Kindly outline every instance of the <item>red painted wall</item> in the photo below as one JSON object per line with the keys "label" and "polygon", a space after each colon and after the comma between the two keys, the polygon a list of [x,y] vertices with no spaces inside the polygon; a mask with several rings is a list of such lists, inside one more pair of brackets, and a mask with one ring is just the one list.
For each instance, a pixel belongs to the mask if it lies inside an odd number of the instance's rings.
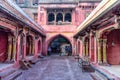
{"label": "red painted wall", "polygon": [[7,58],[7,50],[8,40],[7,33],[6,33],[2,31],[0,31],[0,62],[4,62]]}
{"label": "red painted wall", "polygon": [[111,31],[107,37],[107,41],[108,39],[107,44],[107,59],[109,64],[120,64],[120,30],[113,30],[112,33]]}
{"label": "red painted wall", "polygon": [[94,37],[92,35],[91,42],[91,61],[93,62],[95,60],[94,51]]}

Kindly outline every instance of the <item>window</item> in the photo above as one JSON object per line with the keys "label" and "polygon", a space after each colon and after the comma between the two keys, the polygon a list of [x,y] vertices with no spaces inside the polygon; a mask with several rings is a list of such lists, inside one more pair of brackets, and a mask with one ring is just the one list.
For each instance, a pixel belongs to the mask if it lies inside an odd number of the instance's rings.
{"label": "window", "polygon": [[71,22],[71,14],[70,13],[66,13],[65,16],[65,22]]}
{"label": "window", "polygon": [[57,16],[56,21],[58,22],[62,22],[63,21],[63,17],[62,13],[58,13]]}
{"label": "window", "polygon": [[37,13],[36,13],[32,14],[34,15],[34,19],[37,23],[38,15]]}
{"label": "window", "polygon": [[33,5],[38,5],[38,0],[33,0]]}
{"label": "window", "polygon": [[[67,8],[69,9],[63,9],[59,8],[57,9],[47,9],[47,16],[48,14],[47,21],[48,25],[71,25],[72,17],[71,13],[72,15],[72,9]],[[40,15],[41,17],[41,14]],[[43,17],[43,16],[42,15],[42,17]]]}
{"label": "window", "polygon": [[53,22],[55,19],[55,17],[53,13],[49,13],[48,16],[48,22]]}

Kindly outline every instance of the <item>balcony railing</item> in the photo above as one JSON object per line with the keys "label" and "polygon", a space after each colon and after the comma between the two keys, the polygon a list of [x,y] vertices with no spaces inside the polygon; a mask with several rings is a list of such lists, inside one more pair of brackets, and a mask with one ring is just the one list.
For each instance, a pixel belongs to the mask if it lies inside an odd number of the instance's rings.
{"label": "balcony railing", "polygon": [[48,22],[48,25],[71,25],[71,22]]}

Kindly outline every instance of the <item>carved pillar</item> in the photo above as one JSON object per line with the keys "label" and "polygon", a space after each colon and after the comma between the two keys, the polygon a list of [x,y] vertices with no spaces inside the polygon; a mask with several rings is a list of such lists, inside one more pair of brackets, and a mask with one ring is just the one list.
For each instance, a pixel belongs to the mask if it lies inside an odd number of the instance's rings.
{"label": "carved pillar", "polygon": [[97,58],[98,60],[97,55],[97,40],[95,34],[94,36],[94,62],[97,63]]}
{"label": "carved pillar", "polygon": [[107,63],[107,58],[106,47],[107,39],[103,39],[103,63]]}
{"label": "carved pillar", "polygon": [[34,45],[35,47],[34,42],[35,42],[33,38],[33,40],[31,44],[31,51],[32,53],[30,54],[34,54],[34,47],[35,49]]}
{"label": "carved pillar", "polygon": [[65,22],[65,13],[63,11],[63,22]]}
{"label": "carved pillar", "polygon": [[8,55],[7,60],[10,61],[12,56],[12,36],[10,35],[8,35]]}
{"label": "carved pillar", "polygon": [[97,45],[98,49],[98,63],[101,64],[102,62],[101,50],[102,40],[100,39],[97,40],[98,46]]}
{"label": "carved pillar", "polygon": [[13,59],[15,62],[16,54],[16,37],[14,37],[13,40]]}
{"label": "carved pillar", "polygon": [[32,43],[31,45],[32,41],[30,38],[29,49],[29,55],[33,54],[32,53]]}
{"label": "carved pillar", "polygon": [[24,55],[23,53],[23,58],[27,57],[26,56],[26,34],[23,38],[23,46],[24,52],[23,50]]}
{"label": "carved pillar", "polygon": [[85,45],[84,36],[82,39],[82,55],[85,56]]}
{"label": "carved pillar", "polygon": [[86,56],[89,56],[88,49],[88,45],[89,47],[88,42],[84,42],[86,43],[85,49],[86,48],[85,50],[87,51],[85,51],[86,53],[85,52]]}
{"label": "carved pillar", "polygon": [[54,23],[55,26],[57,21],[56,22],[57,19],[57,15],[58,14],[54,13],[55,17],[53,18],[55,18]]}

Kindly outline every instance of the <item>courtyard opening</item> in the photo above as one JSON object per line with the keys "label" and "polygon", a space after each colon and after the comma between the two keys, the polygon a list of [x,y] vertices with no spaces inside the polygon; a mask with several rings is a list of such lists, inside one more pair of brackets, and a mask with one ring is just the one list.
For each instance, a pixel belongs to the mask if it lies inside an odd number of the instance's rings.
{"label": "courtyard opening", "polygon": [[70,41],[64,37],[60,35],[58,36],[52,40],[51,41],[48,47],[48,55],[55,55],[53,54],[62,55],[71,55],[72,53],[72,47]]}

